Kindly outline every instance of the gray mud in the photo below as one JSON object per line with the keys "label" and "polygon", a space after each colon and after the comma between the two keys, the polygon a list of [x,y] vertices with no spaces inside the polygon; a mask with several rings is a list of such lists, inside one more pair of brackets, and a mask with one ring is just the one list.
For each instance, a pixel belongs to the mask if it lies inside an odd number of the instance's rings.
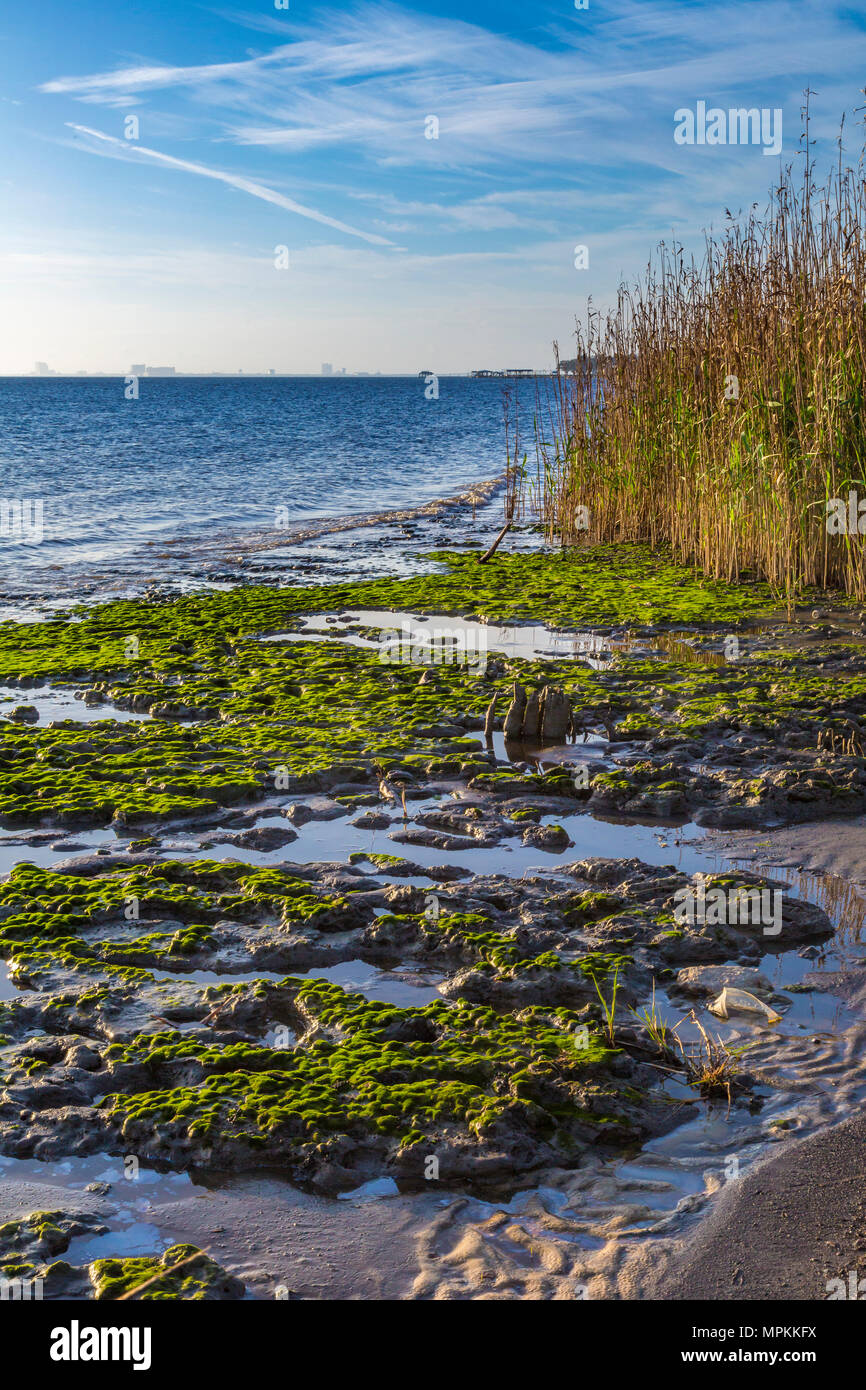
{"label": "gray mud", "polygon": [[[581,1299],[586,1298],[823,1298],[828,1279],[862,1261],[858,1110],[866,1097],[866,975],[863,938],[866,818],[806,821],[790,827],[707,831],[689,814],[621,814],[545,797],[543,771],[582,758],[615,769],[643,756],[624,742],[613,747],[597,726],[582,744],[514,748],[498,729],[491,741],[492,762],[538,773],[538,786],[514,799],[532,823],[510,824],[504,799],[460,783],[423,786],[404,815],[394,805],[345,805],[332,797],[296,795],[194,824],[161,827],[146,853],[129,855],[129,837],[107,830],[0,834],[0,872],[22,861],[75,874],[107,875],[124,864],[208,859],[303,872],[320,892],[351,891],[355,912],[323,931],[269,932],[266,922],[222,923],[194,954],[131,961],[150,977],[125,992],[98,968],[14,977],[0,961],[0,1001],[13,1001],[3,1056],[25,1046],[40,1067],[14,1078],[13,1098],[0,1108],[0,1218],[12,1221],[49,1208],[77,1226],[62,1257],[79,1272],[55,1296],[88,1297],[85,1268],[99,1256],[158,1255],[182,1241],[200,1246],[255,1298]],[[166,1027],[195,1040],[276,1046],[275,1025],[294,1047],[302,1024],[279,994],[285,976],[332,981],[368,1000],[420,1008],[432,1002],[594,1008],[591,985],[561,972],[494,973],[463,947],[431,949],[422,926],[393,934],[395,909],[420,918],[433,893],[439,910],[490,911],[495,927],[532,956],[555,949],[565,962],[628,936],[632,961],[622,975],[622,1044],[634,1045],[627,1079],[651,1091],[654,1109],[637,1106],[626,1152],[593,1143],[570,1164],[552,1147],[520,1168],[504,1135],[493,1184],[482,1190],[459,1165],[439,1183],[420,1184],[383,1142],[358,1163],[343,1153],[336,1183],[269,1168],[266,1152],[248,1172],[234,1153],[177,1146],[169,1135],[138,1135],[134,1176],[123,1168],[128,1145],[97,1106],[112,1079],[108,1048]],[[750,929],[671,931],[666,915],[675,890],[721,874],[783,893],[782,931],[776,941]],[[676,1067],[650,1062],[631,1011],[650,1007],[691,1046],[703,1027],[742,1056],[743,1084],[728,1098],[703,1096]],[[485,630],[491,652],[578,657],[603,671],[612,649],[636,651],[633,637],[552,632],[539,628]],[[298,535],[292,559],[273,543],[247,547],[247,577],[322,578],[323,566],[302,550],[318,537]],[[725,985],[748,989],[782,1015],[772,1027],[750,1015],[715,1018],[707,1008]],[[26,691],[40,718],[118,718],[114,709],[73,705],[74,691]],[[63,1033],[49,1007],[53,993],[105,986],[105,999]],[[567,898],[595,890],[621,899],[617,912],[562,929]],[[104,965],[127,959],[128,926],[119,914],[99,924]],[[330,637],[364,644],[364,626],[398,625],[405,615],[368,612]],[[371,517],[358,573],[379,562],[379,529],[414,519]],[[692,640],[696,660],[720,664],[718,636]],[[243,989],[232,1009],[215,1008],[210,989],[227,983]],[[431,542],[436,513],[421,519],[416,548]],[[815,1187],[815,1172],[832,1172],[839,1193]],[[152,919],[147,929],[169,935],[184,923]],[[697,768],[706,746],[682,754],[683,768]],[[306,622],[311,640],[323,640],[323,615]],[[238,582],[229,565],[208,582]],[[758,746],[732,758],[761,759]]]}

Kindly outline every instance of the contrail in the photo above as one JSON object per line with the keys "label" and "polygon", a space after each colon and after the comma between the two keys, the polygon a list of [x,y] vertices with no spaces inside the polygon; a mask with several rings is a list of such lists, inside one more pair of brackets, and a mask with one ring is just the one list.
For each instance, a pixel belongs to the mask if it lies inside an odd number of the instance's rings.
{"label": "contrail", "polygon": [[381,236],[365,232],[300,203],[266,186],[246,178],[190,161],[182,160],[153,149],[109,135],[103,132],[67,121],[67,128],[104,142],[123,151],[124,156],[136,154],[174,168],[218,181],[291,212],[375,245],[394,246],[393,242]]}

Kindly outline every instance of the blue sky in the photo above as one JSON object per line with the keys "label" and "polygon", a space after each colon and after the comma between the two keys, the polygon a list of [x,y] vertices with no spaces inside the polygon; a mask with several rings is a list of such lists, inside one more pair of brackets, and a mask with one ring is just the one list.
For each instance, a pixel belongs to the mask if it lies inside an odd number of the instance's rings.
{"label": "blue sky", "polygon": [[[803,0],[661,0],[587,1],[415,4],[256,0],[215,6],[180,0],[83,0],[77,5],[48,0],[36,6],[8,6],[0,22],[0,297],[0,373],[30,371],[38,359],[58,370],[125,371],[132,362],[175,365],[179,370],[314,371],[326,360],[354,371],[462,371],[481,366],[548,366],[554,337],[567,355],[575,318],[613,301],[619,279],[639,275],[658,240],[672,236],[699,247],[704,228],[756,200],[762,203],[780,162],[753,145],[678,145],[673,137],[678,108],[742,106],[783,110],[783,161],[797,157],[802,89],[812,86],[816,155],[830,158],[841,113],[849,112],[848,149],[856,159],[866,59],[866,13],[852,6]],[[588,247],[589,268],[574,268],[577,244]],[[138,139],[126,139],[130,115],[138,119]],[[288,269],[276,266],[279,246],[288,250]]]}

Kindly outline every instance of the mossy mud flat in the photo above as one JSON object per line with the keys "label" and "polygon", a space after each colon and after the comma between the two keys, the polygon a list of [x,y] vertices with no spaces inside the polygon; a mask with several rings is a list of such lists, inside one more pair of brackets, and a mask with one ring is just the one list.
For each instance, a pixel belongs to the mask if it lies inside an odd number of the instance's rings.
{"label": "mossy mud flat", "polygon": [[[132,827],[215,817],[224,808],[261,803],[276,790],[375,799],[383,773],[421,784],[458,778],[502,801],[534,785],[517,767],[495,764],[477,737],[495,696],[489,727],[502,731],[517,687],[561,690],[569,711],[568,736],[581,740],[597,731],[608,741],[609,764],[578,787],[564,774],[546,781],[546,790],[605,813],[674,816],[689,812],[707,824],[746,825],[825,814],[854,814],[864,810],[863,720],[866,715],[866,654],[859,625],[812,619],[796,628],[820,639],[793,651],[789,622],[748,623],[773,608],[773,596],[756,585],[744,590],[709,582],[634,548],[496,557],[481,569],[475,556],[439,554],[441,573],[410,579],[288,589],[247,588],[156,603],[119,601],[68,620],[0,625],[0,681],[23,696],[9,711],[0,746],[0,824],[13,828]],[[352,608],[464,614],[514,624],[542,611],[545,622],[620,638],[632,633],[632,645],[598,669],[581,660],[523,660],[502,655],[471,664],[382,663],[382,650],[339,641],[352,622],[334,624],[330,642],[291,641],[304,613]],[[24,692],[47,683],[79,692],[90,718],[41,721]],[[115,712],[150,715],[136,723],[119,723]],[[285,632],[284,642],[261,640]]]}
{"label": "mossy mud flat", "polygon": [[[0,1142],[4,1153],[24,1158],[132,1150],[146,1161],[235,1170],[280,1165],[294,1178],[328,1191],[348,1190],[383,1172],[422,1185],[428,1156],[435,1153],[441,1180],[506,1178],[551,1162],[575,1159],[586,1144],[624,1144],[667,1126],[674,1109],[648,1064],[656,1058],[651,1039],[637,1032],[626,1050],[605,1040],[603,999],[617,989],[622,1004],[636,1006],[658,978],[697,996],[714,992],[717,972],[701,970],[718,962],[761,962],[759,927],[678,929],[669,909],[688,876],[634,862],[592,860],[570,866],[559,881],[482,877],[438,891],[432,918],[428,893],[351,869],[259,870],[238,864],[153,862],[102,872],[50,871],[20,866],[0,889],[0,942],[23,992],[0,1006],[5,1090],[0,1101]],[[442,1001],[409,1009],[350,993],[324,978],[299,979],[289,973],[356,959],[437,974]],[[832,929],[822,910],[783,895],[781,934],[787,946],[826,938]],[[241,973],[286,971],[286,977],[198,987],[184,976],[204,967]],[[153,968],[177,971],[177,983],[155,978]],[[139,919],[124,916],[130,899],[138,903]]]}
{"label": "mossy mud flat", "polygon": [[90,1212],[55,1210],[34,1211],[0,1225],[0,1283],[5,1301],[38,1298],[81,1299],[91,1297],[97,1300],[135,1297],[144,1300],[220,1301],[244,1297],[244,1283],[224,1270],[198,1247],[186,1242],[170,1246],[159,1255],[98,1258],[86,1264],[74,1264],[64,1257],[77,1240],[106,1236],[110,1228]]}
{"label": "mossy mud flat", "polygon": [[[250,587],[163,600],[117,602],[40,624],[0,624],[0,682],[21,696],[0,728],[0,823],[16,864],[0,887],[0,955],[11,983],[0,1003],[0,1156],[55,1165],[101,1153],[179,1172],[274,1174],[329,1198],[387,1179],[405,1194],[514,1192],[551,1173],[576,1174],[658,1143],[715,1099],[743,1124],[787,1096],[811,985],[774,962],[807,964],[831,948],[834,927],[823,907],[758,873],[694,867],[580,852],[585,827],[608,824],[610,850],[622,847],[634,822],[653,827],[659,844],[678,843],[677,823],[751,826],[863,813],[866,790],[866,655],[859,614],[808,595],[805,613],[781,613],[768,589],[713,583],[634,546],[552,554],[435,554],[430,575],[293,589]],[[521,656],[493,641],[483,662],[384,661],[369,614],[454,614],[510,626],[531,622],[592,638],[594,658]],[[242,1289],[221,1264],[168,1273],[165,1252],[113,1258],[106,1236],[106,1268],[60,1272],[56,1296],[119,1297],[141,1274],[160,1297],[241,1297]],[[752,1023],[718,1077],[699,1052],[707,1006],[724,987],[745,989],[783,1020],[774,1031]],[[738,915],[683,921],[682,899],[713,893],[774,901],[773,925]],[[89,718],[45,721],[27,706],[28,689],[77,692]],[[308,614],[333,616],[326,638],[302,634]],[[340,986],[340,969],[367,970],[361,993]]]}

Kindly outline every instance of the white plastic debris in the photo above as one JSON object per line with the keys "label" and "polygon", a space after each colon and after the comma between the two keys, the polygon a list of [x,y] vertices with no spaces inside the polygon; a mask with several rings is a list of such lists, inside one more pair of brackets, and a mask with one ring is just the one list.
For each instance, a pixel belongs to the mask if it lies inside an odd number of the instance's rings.
{"label": "white plastic debris", "polygon": [[338,1199],[346,1200],[365,1201],[381,1199],[399,1195],[399,1189],[394,1179],[387,1177],[382,1177],[377,1179],[373,1179],[350,1191],[337,1193]]}
{"label": "white plastic debris", "polygon": [[708,1007],[710,1012],[722,1019],[728,1019],[730,1012],[759,1014],[771,1025],[781,1021],[781,1015],[755,996],[743,990],[725,986],[719,996]]}

